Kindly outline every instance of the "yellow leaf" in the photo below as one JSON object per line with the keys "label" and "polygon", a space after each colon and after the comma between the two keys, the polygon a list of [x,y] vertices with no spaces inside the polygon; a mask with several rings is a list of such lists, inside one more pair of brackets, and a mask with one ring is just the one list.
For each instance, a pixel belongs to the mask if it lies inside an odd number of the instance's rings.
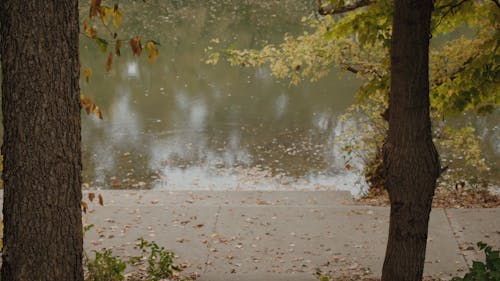
{"label": "yellow leaf", "polygon": [[83,27],[85,34],[89,37],[93,39],[96,37],[96,29],[92,27],[88,21],[88,20],[85,19],[83,22]]}
{"label": "yellow leaf", "polygon": [[104,118],[100,109],[97,105],[93,103],[91,99],[87,98],[83,95],[80,95],[80,99],[81,103],[85,110],[88,115],[93,114],[97,116],[98,116],[98,118],[102,120]]}
{"label": "yellow leaf", "polygon": [[108,26],[109,24],[109,20],[113,15],[113,10],[111,7],[105,6],[100,6],[100,8],[99,10],[102,21],[105,26]]}
{"label": "yellow leaf", "polygon": [[113,23],[116,28],[119,28],[121,23],[121,21],[123,17],[122,13],[118,10],[117,9],[113,11]]}
{"label": "yellow leaf", "polygon": [[158,51],[155,46],[153,42],[152,41],[148,41],[146,45],[146,47],[149,53],[149,60],[148,58],[149,63],[153,63],[156,59],[158,55]]}
{"label": "yellow leaf", "polygon": [[99,194],[98,197],[98,201],[101,206],[103,206],[103,202],[104,204],[103,199],[103,198],[101,194]]}
{"label": "yellow leaf", "polygon": [[92,72],[90,68],[86,68],[84,71],[84,76],[87,84],[88,83],[89,83],[91,75],[92,75]]}
{"label": "yellow leaf", "polygon": [[83,95],[81,95],[80,100],[82,105],[85,109],[88,115],[89,113],[90,115],[91,109],[92,104],[93,104],[91,100],[87,98]]}
{"label": "yellow leaf", "polygon": [[142,52],[141,39],[139,36],[137,36],[130,39],[129,43],[134,55],[139,56],[140,56],[141,52]]}
{"label": "yellow leaf", "polygon": [[86,202],[82,201],[81,202],[81,207],[83,212],[86,213],[86,212],[88,208],[88,206]]}
{"label": "yellow leaf", "polygon": [[93,200],[95,197],[95,193],[90,193],[89,192],[88,197],[91,202],[93,202]]}
{"label": "yellow leaf", "polygon": [[107,73],[108,72],[111,70],[111,66],[113,61],[113,53],[111,52],[109,52],[105,65],[105,69]]}

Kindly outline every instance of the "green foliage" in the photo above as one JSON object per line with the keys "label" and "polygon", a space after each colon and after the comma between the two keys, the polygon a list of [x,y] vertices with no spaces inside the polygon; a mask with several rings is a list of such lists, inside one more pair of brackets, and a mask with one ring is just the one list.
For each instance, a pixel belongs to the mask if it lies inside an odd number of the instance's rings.
{"label": "green foliage", "polygon": [[330,281],[330,278],[327,276],[321,274],[317,274],[315,275],[318,280],[321,281]]}
{"label": "green foliage", "polygon": [[[361,158],[365,164],[365,174],[372,173],[380,163],[374,158],[381,149],[387,126],[381,115],[386,108],[390,84],[389,48],[392,30],[392,14],[393,4],[392,0],[370,1],[329,0],[330,15],[320,17],[313,15],[302,19],[307,30],[300,36],[285,35],[282,43],[276,45],[270,44],[255,50],[225,50],[217,47],[219,42],[213,41],[214,45],[208,48],[209,55],[207,63],[217,63],[223,57],[232,65],[256,67],[269,67],[276,79],[288,79],[293,86],[304,80],[315,81],[325,76],[331,69],[340,68],[365,79],[365,83],[357,93],[359,103],[351,106],[340,121],[355,120],[360,129],[349,125],[341,137],[346,145],[344,150],[347,163],[353,158]],[[500,103],[500,11],[493,1],[469,0],[445,0],[436,2],[431,24],[432,40],[430,54],[430,98],[435,142],[443,159],[442,167],[449,167],[442,181],[451,183],[464,180],[470,182],[475,181],[478,174],[489,171],[479,146],[479,137],[471,126],[454,128],[443,122],[449,115],[467,112],[483,114],[493,112]],[[344,9],[358,5],[356,9]],[[470,177],[463,171],[469,171]]]}
{"label": "green foliage", "polygon": [[444,181],[448,181],[456,183],[459,180],[465,180],[471,183],[473,182],[477,182],[477,175],[486,173],[490,171],[490,168],[481,152],[480,145],[480,138],[473,127],[467,126],[456,128],[444,125],[439,128],[440,132],[435,134],[437,147],[441,155],[442,167],[448,166],[449,168],[440,180]]}
{"label": "green foliage", "polygon": [[146,272],[147,270],[148,280],[153,281],[158,281],[162,279],[171,279],[176,275],[174,274],[182,271],[179,266],[174,264],[175,253],[165,250],[165,248],[158,245],[153,241],[148,241],[140,237],[139,242],[139,247],[142,252],[142,256],[134,259],[131,261],[138,262],[144,260],[141,258],[146,257],[147,267]]}
{"label": "green foliage", "polygon": [[95,251],[95,259],[91,259],[85,256],[85,264],[87,268],[87,276],[86,281],[116,281],[125,280],[124,271],[126,267],[126,263],[118,258],[112,255],[112,250],[109,249],[102,252]]}
{"label": "green foliage", "polygon": [[477,245],[480,250],[484,251],[485,255],[485,262],[473,261],[472,266],[463,278],[457,277],[453,277],[452,281],[500,281],[500,259],[498,250],[492,250],[491,246],[489,246],[482,242],[478,242]]}
{"label": "green foliage", "polygon": [[127,279],[124,274],[127,263],[112,254],[112,250],[106,250],[102,252],[95,251],[95,259],[91,259],[86,256],[84,260],[87,272],[85,281],[109,281],[132,280],[145,280],[149,281],[172,280],[185,281],[194,280],[193,278],[180,276],[180,272],[182,271],[181,266],[174,264],[175,254],[166,250],[153,241],[151,242],[140,237],[138,246],[142,253],[140,256],[132,257],[128,263],[133,266],[140,269],[142,265],[147,266],[143,276],[139,271],[132,274]]}
{"label": "green foliage", "polygon": [[175,280],[184,281],[193,280],[193,278],[181,276],[180,272],[182,271],[181,266],[174,263],[175,255],[173,252],[165,250],[165,248],[152,241],[148,241],[142,238],[138,239],[138,245],[143,255],[130,258],[130,263],[136,266],[146,265],[145,271],[146,277],[139,280],[157,281],[166,279],[170,280]]}
{"label": "green foliage", "polygon": [[91,230],[94,226],[94,224],[89,224],[91,225],[87,225],[83,226],[83,235],[86,235],[87,232]]}

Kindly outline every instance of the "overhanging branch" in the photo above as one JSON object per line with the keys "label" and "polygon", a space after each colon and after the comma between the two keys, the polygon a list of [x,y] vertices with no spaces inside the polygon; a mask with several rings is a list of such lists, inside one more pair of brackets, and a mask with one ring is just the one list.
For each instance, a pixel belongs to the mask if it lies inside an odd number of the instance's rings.
{"label": "overhanging branch", "polygon": [[376,1],[374,0],[362,0],[355,2],[354,3],[345,5],[346,6],[336,7],[331,5],[325,6],[323,5],[322,0],[318,0],[318,13],[321,15],[329,15],[340,14],[355,10],[364,7],[368,6],[374,3]]}

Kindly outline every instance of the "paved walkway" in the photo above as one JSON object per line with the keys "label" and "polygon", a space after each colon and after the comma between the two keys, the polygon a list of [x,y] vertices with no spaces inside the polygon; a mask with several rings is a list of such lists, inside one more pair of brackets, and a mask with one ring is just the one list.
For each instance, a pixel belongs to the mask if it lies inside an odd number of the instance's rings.
{"label": "paved walkway", "polygon": [[[304,192],[300,191],[263,192],[256,191],[218,192],[118,191],[100,191],[104,198],[104,208],[95,203],[90,203],[86,223],[97,226],[86,234],[85,245],[87,251],[112,247],[115,253],[124,256],[135,255],[134,242],[139,237],[155,241],[179,255],[178,262],[186,262],[190,265],[185,272],[199,272],[201,281],[242,280],[316,280],[312,274],[319,268],[324,272],[364,271],[376,276],[380,276],[387,236],[389,208],[355,205],[347,192],[323,191]],[[429,237],[425,274],[442,277],[453,275],[463,275],[461,271],[465,269],[477,253],[473,247],[477,241],[483,241],[495,246],[500,246],[500,208],[492,209],[434,209],[431,214]]]}

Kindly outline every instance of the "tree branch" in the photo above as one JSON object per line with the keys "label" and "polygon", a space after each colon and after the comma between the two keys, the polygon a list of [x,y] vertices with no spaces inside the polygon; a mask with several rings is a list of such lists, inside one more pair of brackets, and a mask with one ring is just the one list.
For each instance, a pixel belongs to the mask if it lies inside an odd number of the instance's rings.
{"label": "tree branch", "polygon": [[[435,29],[440,25],[446,16],[450,13],[454,12],[454,10],[458,8],[463,4],[470,0],[461,0],[461,1],[455,4],[451,3],[451,4],[444,5],[437,8],[437,10],[443,9],[447,8],[447,10],[443,13],[438,22],[434,28]],[[498,1],[496,0],[491,0],[494,1]]]}
{"label": "tree branch", "polygon": [[358,74],[360,71],[359,70],[354,68],[350,66],[347,66],[345,69],[348,71],[353,73],[354,74]]}
{"label": "tree branch", "polygon": [[323,6],[322,1],[323,0],[318,0],[318,13],[321,15],[329,15],[340,14],[355,10],[372,4],[375,3],[375,0],[361,0],[352,4],[350,4],[340,7],[335,7],[331,5],[325,6]]}
{"label": "tree branch", "polygon": [[[476,55],[469,57],[462,65],[451,73],[446,77],[452,81],[461,73],[466,70],[467,66],[473,62],[473,60],[479,55]],[[445,83],[447,80],[445,76],[444,78],[436,79],[433,81],[431,81],[432,88],[438,87]]]}

